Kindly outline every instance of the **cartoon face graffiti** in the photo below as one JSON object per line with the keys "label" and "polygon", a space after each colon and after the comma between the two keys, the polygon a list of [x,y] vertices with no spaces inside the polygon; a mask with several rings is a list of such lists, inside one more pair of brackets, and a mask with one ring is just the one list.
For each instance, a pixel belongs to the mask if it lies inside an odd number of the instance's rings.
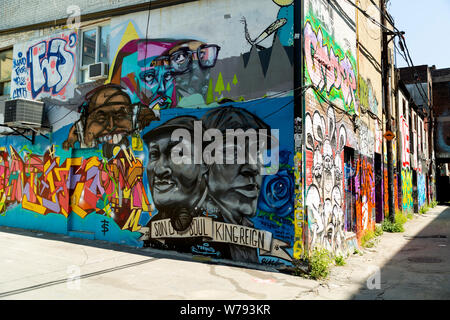
{"label": "cartoon face graffiti", "polygon": [[213,45],[208,45],[199,41],[191,40],[142,39],[131,41],[124,46],[118,54],[112,75],[111,83],[120,84],[127,88],[133,102],[139,101],[153,110],[165,109],[176,106],[179,99],[192,94],[199,93],[205,96],[207,92],[209,81],[209,69],[215,65],[220,47]]}
{"label": "cartoon face graffiti", "polygon": [[330,173],[333,167],[334,167],[333,158],[333,151],[329,140],[325,140],[325,142],[323,145],[323,161],[324,165],[323,167],[326,172]]}
{"label": "cartoon face graffiti", "polygon": [[314,153],[313,164],[313,177],[320,183],[322,177],[323,167],[323,158],[319,148],[317,147]]}
{"label": "cartoon face graffiti", "polygon": [[67,150],[74,147],[75,142],[79,141],[81,146],[91,148],[101,144],[103,145],[103,150],[106,157],[111,158],[121,146],[129,146],[128,136],[132,134],[134,130],[142,128],[146,126],[153,120],[157,119],[156,114],[151,110],[140,105],[133,106],[128,95],[119,86],[110,84],[101,86],[92,91],[86,95],[87,102],[81,106],[81,113],[80,120],[77,121],[70,130],[68,138],[63,144],[63,148]]}
{"label": "cartoon face graffiti", "polygon": [[139,79],[144,91],[144,97],[152,97],[148,105],[150,109],[157,108],[166,109],[172,102],[172,98],[175,87],[174,78],[174,74],[173,69],[169,68],[165,66],[157,66],[146,69],[139,74]]}
{"label": "cartoon face graffiti", "polygon": [[[147,143],[149,152],[149,161],[147,167],[147,174],[150,188],[153,200],[158,211],[158,219],[165,219],[170,218],[174,229],[180,231],[185,230],[190,224],[195,213],[195,208],[205,196],[206,188],[206,183],[204,179],[205,169],[203,165],[194,164],[194,160],[187,163],[176,163],[172,157],[172,150],[175,146],[179,145],[180,141],[172,141],[172,132],[177,129],[185,129],[193,133],[195,117],[181,116],[170,120],[144,135],[144,141]],[[191,150],[195,147],[190,144]],[[187,143],[191,144],[191,140]]]}
{"label": "cartoon face graffiti", "polygon": [[130,100],[128,96],[118,88],[112,87],[107,87],[101,89],[94,93],[88,105],[87,116],[85,121],[84,138],[84,144],[91,145],[96,141],[115,145],[126,144],[128,140],[126,138],[131,132],[133,127],[132,122],[132,110]]}
{"label": "cartoon face graffiti", "polygon": [[344,125],[337,126],[335,116],[334,110],[331,106],[327,111],[326,118],[317,111],[312,116],[307,114],[305,120],[305,126],[307,157],[312,160],[311,180],[306,197],[306,203],[311,213],[311,226],[312,234],[311,245],[321,245],[333,252],[341,251],[344,237],[344,220],[342,206],[343,180],[343,164],[342,159],[344,147],[347,141],[347,133]]}

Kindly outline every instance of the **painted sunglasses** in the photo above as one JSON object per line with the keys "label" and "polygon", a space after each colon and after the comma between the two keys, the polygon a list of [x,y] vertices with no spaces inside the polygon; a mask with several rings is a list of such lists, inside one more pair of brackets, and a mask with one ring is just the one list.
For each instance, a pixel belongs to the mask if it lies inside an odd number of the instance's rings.
{"label": "painted sunglasses", "polygon": [[213,44],[209,45],[205,44],[200,46],[197,50],[193,51],[187,47],[183,47],[174,52],[167,56],[161,56],[154,60],[154,65],[159,65],[163,62],[163,65],[169,64],[175,74],[182,74],[188,72],[190,69],[195,56],[201,68],[210,68],[214,67],[217,61],[218,55],[220,48],[218,45]]}

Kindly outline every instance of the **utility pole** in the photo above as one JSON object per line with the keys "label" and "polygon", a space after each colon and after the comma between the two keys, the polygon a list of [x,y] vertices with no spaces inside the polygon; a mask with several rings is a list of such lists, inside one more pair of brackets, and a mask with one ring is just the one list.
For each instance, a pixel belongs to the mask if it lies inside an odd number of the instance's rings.
{"label": "utility pole", "polygon": [[[389,82],[389,74],[392,66],[389,62],[388,37],[391,33],[383,29],[382,32],[382,73],[383,89],[386,117],[386,132],[392,132],[392,123],[391,100],[391,90]],[[393,141],[390,139],[386,139],[387,151],[388,190],[389,221],[394,222],[395,218],[394,185],[394,176],[393,149],[392,145]],[[386,0],[381,0],[381,10],[382,8],[381,23],[383,26],[388,27],[387,22],[385,17],[387,13],[386,6]]]}

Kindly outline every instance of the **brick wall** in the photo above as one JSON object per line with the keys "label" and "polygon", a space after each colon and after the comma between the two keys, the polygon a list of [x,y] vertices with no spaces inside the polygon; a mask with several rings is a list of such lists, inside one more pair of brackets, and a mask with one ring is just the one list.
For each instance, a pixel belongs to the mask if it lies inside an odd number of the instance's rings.
{"label": "brick wall", "polygon": [[20,1],[10,0],[4,0],[0,2],[0,11],[2,14],[2,18],[0,21],[0,30],[16,28],[69,17],[67,10],[68,6],[77,5],[80,9],[82,15],[97,12],[119,8],[135,4],[139,4],[143,2],[142,0],[80,0],[76,1],[70,0],[52,0],[48,1],[38,0],[24,0]]}

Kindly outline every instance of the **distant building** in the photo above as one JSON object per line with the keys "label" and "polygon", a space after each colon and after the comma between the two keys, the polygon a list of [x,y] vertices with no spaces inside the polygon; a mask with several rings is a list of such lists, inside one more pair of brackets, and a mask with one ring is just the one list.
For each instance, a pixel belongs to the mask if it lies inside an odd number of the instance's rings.
{"label": "distant building", "polygon": [[434,114],[435,134],[435,142],[436,162],[438,170],[437,180],[436,183],[438,190],[437,198],[441,201],[450,201],[450,196],[448,191],[449,179],[450,147],[450,68],[442,69],[437,69],[432,67],[433,87]]}

